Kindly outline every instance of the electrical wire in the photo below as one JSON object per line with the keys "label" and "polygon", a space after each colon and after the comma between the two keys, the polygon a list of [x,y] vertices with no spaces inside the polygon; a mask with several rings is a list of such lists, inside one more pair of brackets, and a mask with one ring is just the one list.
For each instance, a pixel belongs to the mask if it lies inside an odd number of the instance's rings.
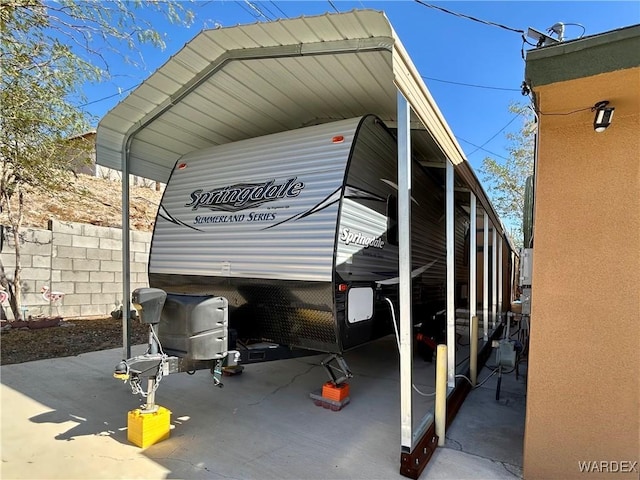
{"label": "electrical wire", "polygon": [[567,112],[543,112],[539,110],[535,112],[541,115],[552,116],[563,116],[570,115],[584,111],[591,110],[593,111],[594,107],[590,106],[591,107],[587,107]]}
{"label": "electrical wire", "polygon": [[574,114],[585,111],[595,111],[596,107],[592,106],[585,107],[565,112],[543,112],[540,110],[536,109],[536,105],[534,100],[531,94],[531,88],[527,85],[523,85],[527,88],[527,92],[526,96],[529,98],[531,104],[530,108],[533,111],[535,115],[556,116],[565,116]]}
{"label": "electrical wire", "polygon": [[334,10],[338,13],[340,13],[340,12],[336,7],[334,3],[330,0],[328,0],[328,2]]}
{"label": "electrical wire", "polygon": [[244,1],[237,0],[234,2],[238,5],[254,19],[260,18],[259,17],[259,15],[258,15],[249,8],[246,6]]}
{"label": "electrical wire", "polygon": [[[383,298],[388,302],[392,316],[392,321],[394,328],[398,350],[400,353],[400,342],[398,328],[396,323],[395,310],[392,302],[387,296]],[[412,387],[415,392],[422,396],[428,397],[435,396],[436,392],[430,393],[425,393],[421,391],[412,383]]]}
{"label": "electrical wire", "polygon": [[270,20],[274,21],[277,17],[277,15],[273,13],[273,11],[264,3],[266,2],[262,2],[262,8],[264,8],[271,17]]}
{"label": "electrical wire", "polygon": [[452,11],[439,6],[434,5],[426,3],[420,0],[413,0],[417,3],[426,7],[438,10],[448,14],[474,21],[483,24],[496,27],[517,33],[525,34],[525,30],[517,29],[511,27],[493,22],[480,19],[467,15]]}
{"label": "electrical wire", "polygon": [[494,152],[490,151],[475,144],[461,137],[456,135],[455,138],[464,142],[474,147],[477,147],[477,149],[484,151],[490,154],[503,159],[505,160],[509,160],[508,158]]}
{"label": "electrical wire", "polygon": [[154,339],[157,342],[160,354],[164,357],[166,357],[166,355],[163,350],[162,347],[161,343],[154,328],[152,324],[150,324],[150,330]]}
{"label": "electrical wire", "polygon": [[113,98],[131,90],[132,90],[141,84],[138,84],[133,86],[126,89],[122,90],[119,89],[118,93],[113,94],[108,96],[82,104],[78,106],[80,108],[88,106],[106,100]]}
{"label": "electrical wire", "polygon": [[274,1],[270,1],[271,4],[279,11],[283,14],[285,18],[289,18],[289,17]]}
{"label": "electrical wire", "polygon": [[[481,382],[477,384],[473,387],[474,389],[478,388],[488,381],[490,378],[498,372],[498,368],[495,368],[488,377],[487,377]],[[459,374],[454,376],[456,377],[454,378],[463,378],[469,382],[472,386],[472,383],[470,379],[464,375]]]}
{"label": "electrical wire", "polygon": [[586,27],[585,29],[584,25],[577,23],[564,23],[565,26],[577,26],[581,28],[582,28],[582,34],[577,38],[579,39],[583,38],[586,32]]}
{"label": "electrical wire", "polygon": [[477,151],[481,149],[486,145],[492,141],[496,136],[502,132],[517,118],[522,114],[522,110],[521,110],[503,127],[490,138],[467,155],[469,156],[473,154]]}
{"label": "electrical wire", "polygon": [[517,89],[509,88],[488,86],[458,82],[446,80],[430,77],[425,76],[421,76],[422,79],[450,84],[478,88],[494,90],[507,91],[516,91],[520,93],[521,89]]}
{"label": "electrical wire", "polygon": [[245,4],[252,10],[256,12],[255,18],[258,18],[262,17],[268,21],[271,21],[272,19],[266,15],[264,13],[257,5],[249,0],[244,0]]}

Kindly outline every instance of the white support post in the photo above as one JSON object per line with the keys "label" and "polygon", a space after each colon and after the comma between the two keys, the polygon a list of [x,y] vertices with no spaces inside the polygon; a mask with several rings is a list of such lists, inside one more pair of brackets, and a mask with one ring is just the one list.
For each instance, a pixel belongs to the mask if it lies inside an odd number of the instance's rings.
{"label": "white support post", "polygon": [[412,412],[412,348],[411,275],[411,245],[410,214],[411,182],[412,174],[411,169],[410,108],[402,93],[397,91],[397,114],[398,120],[397,127],[398,149],[398,229],[399,251],[399,324],[400,348],[400,387],[401,409],[401,446],[403,451],[411,452],[413,439]]}
{"label": "white support post", "polygon": [[446,278],[447,282],[446,289],[446,301],[447,343],[448,347],[447,354],[447,385],[450,389],[455,387],[455,373],[456,363],[455,359],[456,331],[455,290],[455,230],[454,217],[455,213],[454,208],[454,167],[451,161],[447,159],[446,164],[446,260]]}
{"label": "white support post", "polygon": [[489,277],[488,273],[489,267],[489,250],[488,246],[489,240],[489,220],[488,215],[485,210],[483,218],[483,338],[485,342],[488,341],[488,333],[489,301]]}
{"label": "white support post", "polygon": [[498,313],[502,319],[503,309],[503,242],[504,240],[502,235],[498,237],[499,241],[498,243],[497,268],[498,286],[497,290],[498,300],[497,304],[498,306]]}
{"label": "white support post", "polygon": [[472,387],[475,387],[477,383],[477,372],[478,350],[477,334],[478,332],[478,320],[476,316],[473,316],[470,321],[471,337],[477,340],[470,342],[470,366],[469,370],[471,383]]}
{"label": "white support post", "polygon": [[436,356],[436,390],[434,414],[435,428],[435,432],[438,437],[438,446],[444,446],[446,438],[446,411],[448,391],[446,378],[448,369],[448,350],[447,345],[437,345]]}
{"label": "white support post", "polygon": [[123,359],[131,358],[131,346],[130,291],[130,223],[129,219],[130,215],[129,206],[129,138],[124,142],[121,160],[122,172],[122,275],[123,287],[122,310],[123,338]]}
{"label": "white support post", "polygon": [[495,329],[496,328],[497,306],[497,241],[497,231],[495,226],[493,226],[492,241],[492,299],[491,303],[492,323],[492,328]]}
{"label": "white support post", "polygon": [[474,339],[471,333],[471,321],[473,317],[477,315],[477,207],[475,194],[470,193],[470,215],[469,238],[469,306],[470,344],[473,342],[477,343],[477,338]]}

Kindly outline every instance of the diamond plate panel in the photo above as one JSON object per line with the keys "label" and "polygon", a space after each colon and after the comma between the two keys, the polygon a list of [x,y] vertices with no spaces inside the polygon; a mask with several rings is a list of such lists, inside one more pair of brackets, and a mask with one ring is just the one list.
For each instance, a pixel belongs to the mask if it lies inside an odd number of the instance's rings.
{"label": "diamond plate panel", "polygon": [[150,274],[150,284],[171,293],[202,294],[226,297],[229,303],[229,327],[237,329],[239,339],[264,339],[283,345],[305,348],[338,354],[341,350],[338,340],[336,321],[333,309],[333,298],[331,284],[327,282],[271,281],[267,284],[261,279],[242,279],[196,276],[178,276],[158,274]]}

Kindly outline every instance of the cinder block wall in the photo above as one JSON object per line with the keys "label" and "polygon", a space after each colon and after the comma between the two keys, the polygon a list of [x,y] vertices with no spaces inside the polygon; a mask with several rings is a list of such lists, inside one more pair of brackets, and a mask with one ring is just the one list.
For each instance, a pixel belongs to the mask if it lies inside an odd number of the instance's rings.
{"label": "cinder block wall", "polygon": [[[21,233],[21,252],[23,307],[27,308],[26,315],[59,315],[67,317],[107,315],[122,304],[122,233],[121,229],[52,220],[49,224],[49,230],[24,228]],[[147,266],[151,236],[151,232],[131,231],[131,289],[148,286]],[[12,279],[15,266],[15,252],[13,235],[5,229],[1,256],[6,275]],[[42,286],[48,286],[51,291],[64,293],[64,297],[50,306],[41,293]],[[13,317],[6,301],[2,306],[8,319]]]}

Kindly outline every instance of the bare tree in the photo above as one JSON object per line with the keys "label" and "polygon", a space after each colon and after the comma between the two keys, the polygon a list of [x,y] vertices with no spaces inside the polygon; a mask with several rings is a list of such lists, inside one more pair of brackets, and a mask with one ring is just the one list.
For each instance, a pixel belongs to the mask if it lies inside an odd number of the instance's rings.
{"label": "bare tree", "polygon": [[487,191],[497,212],[503,220],[515,244],[519,246],[523,245],[523,218],[525,202],[526,179],[533,173],[534,157],[534,144],[535,126],[533,113],[526,106],[514,104],[509,107],[512,114],[522,116],[522,127],[518,133],[509,133],[505,136],[509,142],[509,157],[502,160],[486,157],[480,169],[483,184],[487,186]]}
{"label": "bare tree", "polygon": [[[83,1],[2,0],[0,4],[0,149],[0,213],[9,223],[8,233],[12,236],[15,252],[15,266],[11,278],[7,273],[0,257],[0,284],[8,292],[10,305],[15,319],[21,318],[21,232],[24,209],[24,200],[30,186],[43,186],[53,192],[68,185],[70,164],[94,147],[77,136],[89,130],[88,115],[78,106],[83,99],[81,88],[86,82],[100,82],[109,78],[109,65],[102,51],[94,48],[97,43],[108,52],[139,52],[138,46],[146,42],[164,49],[163,36],[140,14],[151,10],[161,13],[173,22],[189,26],[194,16],[178,1]],[[134,59],[126,57],[127,61],[135,63]],[[72,145],[68,140],[75,137]]]}

